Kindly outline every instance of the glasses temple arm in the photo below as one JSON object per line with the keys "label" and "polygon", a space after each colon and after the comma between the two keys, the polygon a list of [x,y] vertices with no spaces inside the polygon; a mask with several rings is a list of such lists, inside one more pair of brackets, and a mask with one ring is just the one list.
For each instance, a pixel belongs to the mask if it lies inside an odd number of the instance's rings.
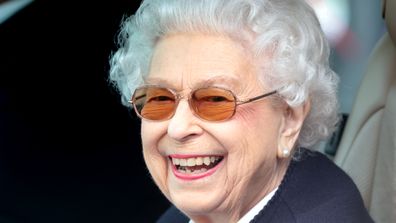
{"label": "glasses temple arm", "polygon": [[238,105],[243,104],[249,103],[255,101],[266,97],[274,94],[278,92],[276,90],[262,95],[260,95],[255,97],[244,101],[239,101]]}
{"label": "glasses temple arm", "polygon": [[[137,100],[146,96],[147,95],[141,95],[143,96],[139,96],[134,99]],[[128,100],[128,102],[132,104],[133,102],[133,100]]]}

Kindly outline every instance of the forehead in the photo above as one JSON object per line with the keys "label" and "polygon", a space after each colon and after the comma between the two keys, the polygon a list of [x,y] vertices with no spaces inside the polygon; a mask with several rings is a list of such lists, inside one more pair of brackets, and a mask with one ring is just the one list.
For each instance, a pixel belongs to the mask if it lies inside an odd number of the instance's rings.
{"label": "forehead", "polygon": [[174,34],[176,35],[167,36],[161,39],[156,45],[152,59],[148,76],[145,81],[151,84],[165,84],[175,88],[196,87],[200,85],[217,84],[234,86],[239,86],[243,83],[251,81],[257,82],[257,78],[253,64],[248,52],[240,45],[234,41],[224,36],[219,36],[196,34]]}

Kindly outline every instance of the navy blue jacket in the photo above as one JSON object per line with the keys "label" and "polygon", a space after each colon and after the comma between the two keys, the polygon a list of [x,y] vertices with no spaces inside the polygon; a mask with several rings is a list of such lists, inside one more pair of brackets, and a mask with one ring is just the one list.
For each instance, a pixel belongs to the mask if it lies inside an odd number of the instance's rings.
{"label": "navy blue jacket", "polygon": [[[373,222],[364,206],[361,196],[356,186],[349,176],[324,155],[318,152],[311,152],[301,148],[301,155],[298,161],[291,161],[285,176],[275,194],[265,207],[255,216],[251,223],[268,223],[272,222],[281,223],[297,222],[302,223],[337,223],[341,222],[354,223],[364,223]],[[175,223],[186,223],[190,220],[173,206],[162,215],[158,221],[160,223],[170,222]]]}

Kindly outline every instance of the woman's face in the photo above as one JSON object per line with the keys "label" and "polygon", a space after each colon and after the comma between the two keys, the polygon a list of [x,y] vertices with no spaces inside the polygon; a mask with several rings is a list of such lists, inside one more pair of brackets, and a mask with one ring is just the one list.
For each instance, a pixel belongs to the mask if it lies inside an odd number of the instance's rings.
{"label": "woman's face", "polygon": [[[155,182],[169,200],[189,216],[196,219],[208,217],[217,218],[228,216],[238,219],[268,193],[279,185],[286,168],[276,155],[286,127],[283,109],[276,108],[270,98],[265,99],[238,106],[235,114],[231,119],[221,122],[212,122],[203,120],[195,116],[186,99],[180,101],[173,117],[165,121],[151,121],[143,120],[141,129],[144,159]],[[225,37],[194,34],[175,34],[161,39],[155,49],[147,79],[147,84],[157,84],[174,89],[187,96],[192,90],[200,86],[218,86],[231,90],[239,100],[248,99],[275,90],[258,82],[257,69],[253,64],[251,57],[235,42]]]}

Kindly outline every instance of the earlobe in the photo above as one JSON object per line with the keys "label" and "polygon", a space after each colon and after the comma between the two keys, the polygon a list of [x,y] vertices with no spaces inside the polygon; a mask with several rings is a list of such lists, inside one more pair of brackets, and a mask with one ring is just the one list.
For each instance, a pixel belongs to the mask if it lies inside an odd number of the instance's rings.
{"label": "earlobe", "polygon": [[290,149],[286,147],[279,147],[278,150],[278,155],[277,153],[278,158],[288,158],[290,155]]}
{"label": "earlobe", "polygon": [[288,106],[284,113],[283,122],[280,131],[278,145],[278,150],[277,152],[278,158],[288,158],[292,152],[301,130],[305,119],[309,112],[310,108],[310,103],[306,102],[305,104],[294,108]]}
{"label": "earlobe", "polygon": [[282,159],[284,158],[288,158],[290,155],[293,149],[294,144],[296,140],[290,135],[281,133],[280,138],[278,144],[277,156]]}

